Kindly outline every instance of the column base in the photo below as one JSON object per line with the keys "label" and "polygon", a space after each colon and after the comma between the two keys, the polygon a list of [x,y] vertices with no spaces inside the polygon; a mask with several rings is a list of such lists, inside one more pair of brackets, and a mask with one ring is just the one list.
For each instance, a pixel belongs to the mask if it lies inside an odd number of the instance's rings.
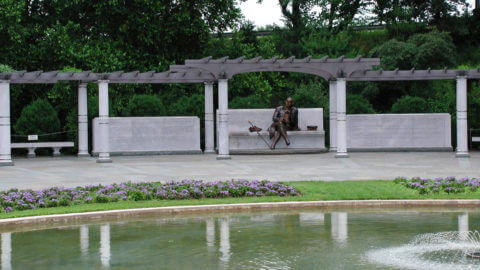
{"label": "column base", "polygon": [[78,152],[77,157],[91,157],[91,156],[88,152],[86,153],[79,153]]}
{"label": "column base", "polygon": [[468,152],[456,152],[455,156],[457,157],[455,158],[469,158],[470,156]]}
{"label": "column base", "polygon": [[35,158],[36,156],[36,155],[34,152],[33,154],[29,153],[27,154],[27,158]]}
{"label": "column base", "polygon": [[14,165],[13,161],[9,160],[11,161],[0,161],[0,167],[7,166],[14,166]]}
{"label": "column base", "polygon": [[112,163],[112,159],[110,158],[97,158],[96,163]]}
{"label": "column base", "polygon": [[335,158],[348,158],[349,157],[348,153],[337,153],[336,155],[335,153]]}
{"label": "column base", "polygon": [[217,152],[213,150],[206,150],[202,153],[207,154],[214,154]]}
{"label": "column base", "polygon": [[230,155],[217,155],[216,159],[219,160],[229,160],[231,159]]}
{"label": "column base", "polygon": [[335,147],[331,147],[330,149],[329,147],[329,152],[337,152],[337,148]]}

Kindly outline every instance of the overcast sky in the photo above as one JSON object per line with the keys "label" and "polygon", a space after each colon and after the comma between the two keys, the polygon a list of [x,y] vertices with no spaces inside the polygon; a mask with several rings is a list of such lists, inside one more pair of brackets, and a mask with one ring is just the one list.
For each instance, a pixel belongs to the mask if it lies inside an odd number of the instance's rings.
{"label": "overcast sky", "polygon": [[[242,11],[246,19],[253,22],[257,26],[264,26],[274,24],[279,25],[283,25],[280,7],[278,6],[278,0],[263,0],[263,4],[257,4],[257,0],[248,0],[240,4]],[[474,3],[475,0],[466,0],[469,4],[472,10]]]}

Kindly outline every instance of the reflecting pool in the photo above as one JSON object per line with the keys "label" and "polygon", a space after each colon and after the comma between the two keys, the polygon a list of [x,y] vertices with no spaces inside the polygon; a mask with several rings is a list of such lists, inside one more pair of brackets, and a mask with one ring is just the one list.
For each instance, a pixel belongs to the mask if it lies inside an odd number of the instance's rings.
{"label": "reflecting pool", "polygon": [[306,269],[480,269],[480,260],[468,258],[464,253],[467,249],[474,250],[480,247],[471,231],[480,230],[480,211],[469,209],[450,209],[440,210],[420,208],[409,208],[405,210],[337,210],[333,212],[323,209],[318,210],[306,209],[292,211],[244,212],[209,214],[163,215],[124,219],[113,219],[82,224],[77,223],[36,227],[3,228],[1,232],[1,269],[8,269]]}

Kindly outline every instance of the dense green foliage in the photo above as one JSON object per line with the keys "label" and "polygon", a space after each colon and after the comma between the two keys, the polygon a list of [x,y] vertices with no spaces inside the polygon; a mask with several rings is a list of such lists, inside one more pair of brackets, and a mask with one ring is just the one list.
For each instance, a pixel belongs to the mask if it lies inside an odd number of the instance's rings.
{"label": "dense green foliage", "polygon": [[422,98],[421,97],[403,96],[394,103],[392,107],[392,113],[423,113],[428,112],[428,105],[426,101]]}
{"label": "dense green foliage", "polygon": [[[32,134],[38,134],[38,135],[58,132],[60,129],[60,121],[55,110],[51,104],[47,100],[43,99],[37,99],[32,103],[24,108],[20,116],[16,122],[14,128],[16,134],[25,136]],[[41,135],[38,137],[43,139]]]}
{"label": "dense green foliage", "polygon": [[152,95],[133,95],[127,105],[124,109],[122,115],[125,116],[161,116],[165,115],[166,111],[164,106],[162,102],[159,97]]}
{"label": "dense green foliage", "polygon": [[[242,0],[188,0],[170,1],[166,0],[108,1],[69,0],[34,1],[2,0],[0,4],[0,71],[25,70],[91,70],[97,72],[167,70],[170,64],[183,64],[184,60],[208,56],[236,58],[243,55],[249,58],[259,56],[266,58],[275,56],[286,57],[294,55],[298,58],[310,55],[317,58],[327,55],[331,57],[354,57],[358,55],[381,57],[383,69],[467,68],[477,68],[480,63],[480,10],[466,11],[466,0],[429,0],[425,1],[399,0],[279,0],[279,8],[285,20],[285,27],[269,26],[259,30],[270,31],[268,36],[257,36],[252,22],[244,21],[237,4]],[[444,112],[452,114],[455,125],[455,85],[453,81],[431,82],[347,82],[347,113]],[[328,82],[312,75],[270,72],[237,75],[229,81],[230,108],[250,108],[273,107],[281,105],[286,97],[292,96],[297,107],[323,107],[328,113]],[[111,116],[138,115],[195,115],[203,119],[203,84],[166,84],[162,85],[109,85]],[[60,83],[53,85],[12,85],[11,104],[13,123],[19,118],[24,107],[39,98],[48,100],[58,114],[60,125],[56,131],[65,131],[64,136],[74,139],[76,129],[77,87],[76,83]],[[477,82],[469,82],[469,128],[480,128],[480,90]],[[98,115],[97,86],[89,83],[88,90],[89,120]],[[383,24],[382,29],[364,30],[363,26]],[[228,29],[232,29],[232,35],[222,35]]]}

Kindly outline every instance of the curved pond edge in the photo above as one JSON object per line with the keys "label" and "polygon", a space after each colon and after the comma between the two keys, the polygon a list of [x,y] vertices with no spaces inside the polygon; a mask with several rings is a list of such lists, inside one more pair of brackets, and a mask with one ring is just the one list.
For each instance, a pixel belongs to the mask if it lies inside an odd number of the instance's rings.
{"label": "curved pond edge", "polygon": [[206,212],[219,212],[238,211],[261,210],[276,210],[302,208],[335,208],[350,207],[354,208],[371,207],[390,208],[407,207],[476,207],[480,206],[480,200],[475,199],[463,200],[438,200],[430,199],[428,200],[343,200],[321,201],[303,201],[281,202],[248,203],[230,204],[191,205],[183,206],[176,206],[145,208],[125,209],[89,212],[49,215],[22,217],[16,218],[0,219],[0,226],[32,225],[50,223],[64,223],[74,221],[98,220],[105,218],[118,218],[157,214],[174,214]]}

